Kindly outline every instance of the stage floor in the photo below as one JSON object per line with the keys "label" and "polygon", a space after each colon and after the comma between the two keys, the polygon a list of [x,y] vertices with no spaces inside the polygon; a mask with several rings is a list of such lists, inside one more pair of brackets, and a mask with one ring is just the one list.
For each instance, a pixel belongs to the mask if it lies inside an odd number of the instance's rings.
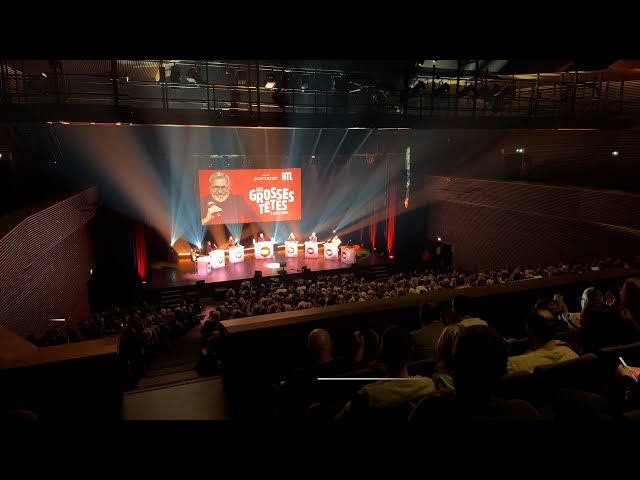
{"label": "stage floor", "polygon": [[[261,271],[263,277],[284,276],[278,273],[279,268],[270,268],[265,265],[272,263],[286,263],[285,274],[296,274],[302,272],[302,267],[307,266],[312,272],[350,269],[351,266],[338,260],[325,260],[323,254],[317,259],[305,259],[302,253],[296,258],[286,258],[283,250],[280,249],[273,259],[256,259],[252,252],[246,253],[244,262],[235,264],[227,262],[225,267],[212,270],[210,274],[201,275],[194,273],[194,266],[189,257],[180,257],[178,263],[159,262],[152,263],[151,288],[156,289],[194,285],[196,281],[204,280],[206,284],[224,282],[253,278],[256,271]],[[369,254],[363,251],[356,259],[356,266],[371,266],[386,262],[376,255]]]}

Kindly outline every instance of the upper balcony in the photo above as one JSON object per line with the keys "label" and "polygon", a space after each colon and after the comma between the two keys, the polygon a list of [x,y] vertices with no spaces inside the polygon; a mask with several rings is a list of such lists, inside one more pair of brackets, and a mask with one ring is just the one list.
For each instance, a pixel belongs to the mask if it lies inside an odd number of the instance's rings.
{"label": "upper balcony", "polygon": [[56,122],[158,124],[214,126],[410,128],[622,128],[630,126],[637,116],[637,97],[640,93],[640,75],[630,71],[583,71],[508,75],[479,68],[479,62],[433,61],[433,67],[416,64],[409,68],[385,68],[385,62],[366,68],[345,62],[336,66],[299,61],[89,60],[5,60],[0,63],[0,122]]}

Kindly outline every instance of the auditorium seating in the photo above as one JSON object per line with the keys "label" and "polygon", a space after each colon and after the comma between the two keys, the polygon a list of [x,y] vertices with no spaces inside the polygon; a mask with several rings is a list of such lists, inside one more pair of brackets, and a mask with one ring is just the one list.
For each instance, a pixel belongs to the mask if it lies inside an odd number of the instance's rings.
{"label": "auditorium seating", "polygon": [[622,357],[628,366],[636,366],[640,367],[640,342],[618,346],[614,346],[603,348],[597,351],[597,354],[603,358],[603,361],[607,362],[608,366],[615,368],[620,364],[619,357]]}
{"label": "auditorium seating", "polygon": [[537,404],[537,397],[535,379],[532,373],[525,371],[517,371],[505,375],[501,380],[498,386],[496,393],[506,399],[520,399],[529,401],[533,404]]}
{"label": "auditorium seating", "polygon": [[557,389],[563,387],[570,387],[596,393],[606,393],[607,389],[606,380],[606,370],[602,359],[595,354],[590,353],[571,360],[539,366],[535,368],[533,374],[537,389],[543,393],[552,393]]}

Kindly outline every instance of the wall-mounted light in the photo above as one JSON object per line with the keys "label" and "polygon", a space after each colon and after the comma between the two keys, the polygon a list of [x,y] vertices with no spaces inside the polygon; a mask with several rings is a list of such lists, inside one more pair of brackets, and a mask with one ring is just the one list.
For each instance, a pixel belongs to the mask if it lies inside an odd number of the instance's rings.
{"label": "wall-mounted light", "polygon": [[268,89],[274,89],[276,85],[275,75],[271,72],[270,72],[266,74],[265,80],[264,87]]}

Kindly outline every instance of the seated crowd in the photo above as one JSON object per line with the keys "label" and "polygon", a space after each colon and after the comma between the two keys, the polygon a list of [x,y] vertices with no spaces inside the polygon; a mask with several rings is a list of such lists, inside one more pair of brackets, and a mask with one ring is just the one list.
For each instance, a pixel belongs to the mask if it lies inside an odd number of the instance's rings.
{"label": "seated crowd", "polygon": [[66,327],[63,331],[57,328],[50,329],[37,339],[32,333],[25,338],[38,347],[44,347],[97,339],[107,336],[119,336],[119,353],[128,378],[128,388],[133,388],[138,379],[143,377],[152,360],[159,351],[166,350],[171,343],[201,322],[201,309],[199,303],[188,303],[182,299],[181,304],[173,307],[150,306],[146,303],[129,309],[119,308],[95,314],[93,319],[79,323],[77,330]]}
{"label": "seated crowd", "polygon": [[[442,315],[440,305],[427,302],[420,309],[422,328],[411,332],[400,326],[390,325],[382,331],[355,332],[353,336],[355,356],[351,359],[334,357],[330,333],[319,328],[310,332],[308,339],[309,364],[292,372],[278,384],[271,416],[278,418],[316,418],[345,420],[372,419],[423,421],[448,421],[456,419],[493,419],[526,420],[582,416],[590,418],[614,418],[640,406],[640,385],[633,370],[616,362],[600,380],[598,370],[589,373],[591,386],[580,385],[572,381],[545,384],[552,376],[544,377],[545,370],[554,365],[579,368],[578,361],[591,366],[604,347],[633,344],[640,341],[640,279],[630,278],[624,282],[617,302],[608,304],[606,296],[596,288],[587,288],[583,293],[580,312],[569,313],[559,294],[536,302],[526,319],[527,339],[505,339],[482,319],[472,316],[472,300],[462,294],[455,297],[451,305],[450,316]],[[510,391],[508,386],[518,385],[518,379],[530,380],[528,394],[523,389]],[[327,377],[353,378],[353,381],[321,380]],[[640,360],[640,342],[636,353]]]}
{"label": "seated crowd", "polygon": [[631,259],[609,259],[596,259],[589,264],[580,264],[570,265],[566,263],[551,266],[547,265],[486,270],[474,273],[466,272],[456,272],[440,273],[430,270],[419,273],[391,275],[386,281],[359,279],[353,274],[335,275],[316,280],[302,279],[289,280],[273,277],[271,281],[265,281],[257,285],[249,281],[242,282],[237,292],[232,287],[227,291],[226,300],[219,303],[211,319],[216,321],[319,307],[420,294],[444,290],[503,284],[515,281],[547,277],[590,270],[592,267],[603,268],[628,268],[633,263]]}

